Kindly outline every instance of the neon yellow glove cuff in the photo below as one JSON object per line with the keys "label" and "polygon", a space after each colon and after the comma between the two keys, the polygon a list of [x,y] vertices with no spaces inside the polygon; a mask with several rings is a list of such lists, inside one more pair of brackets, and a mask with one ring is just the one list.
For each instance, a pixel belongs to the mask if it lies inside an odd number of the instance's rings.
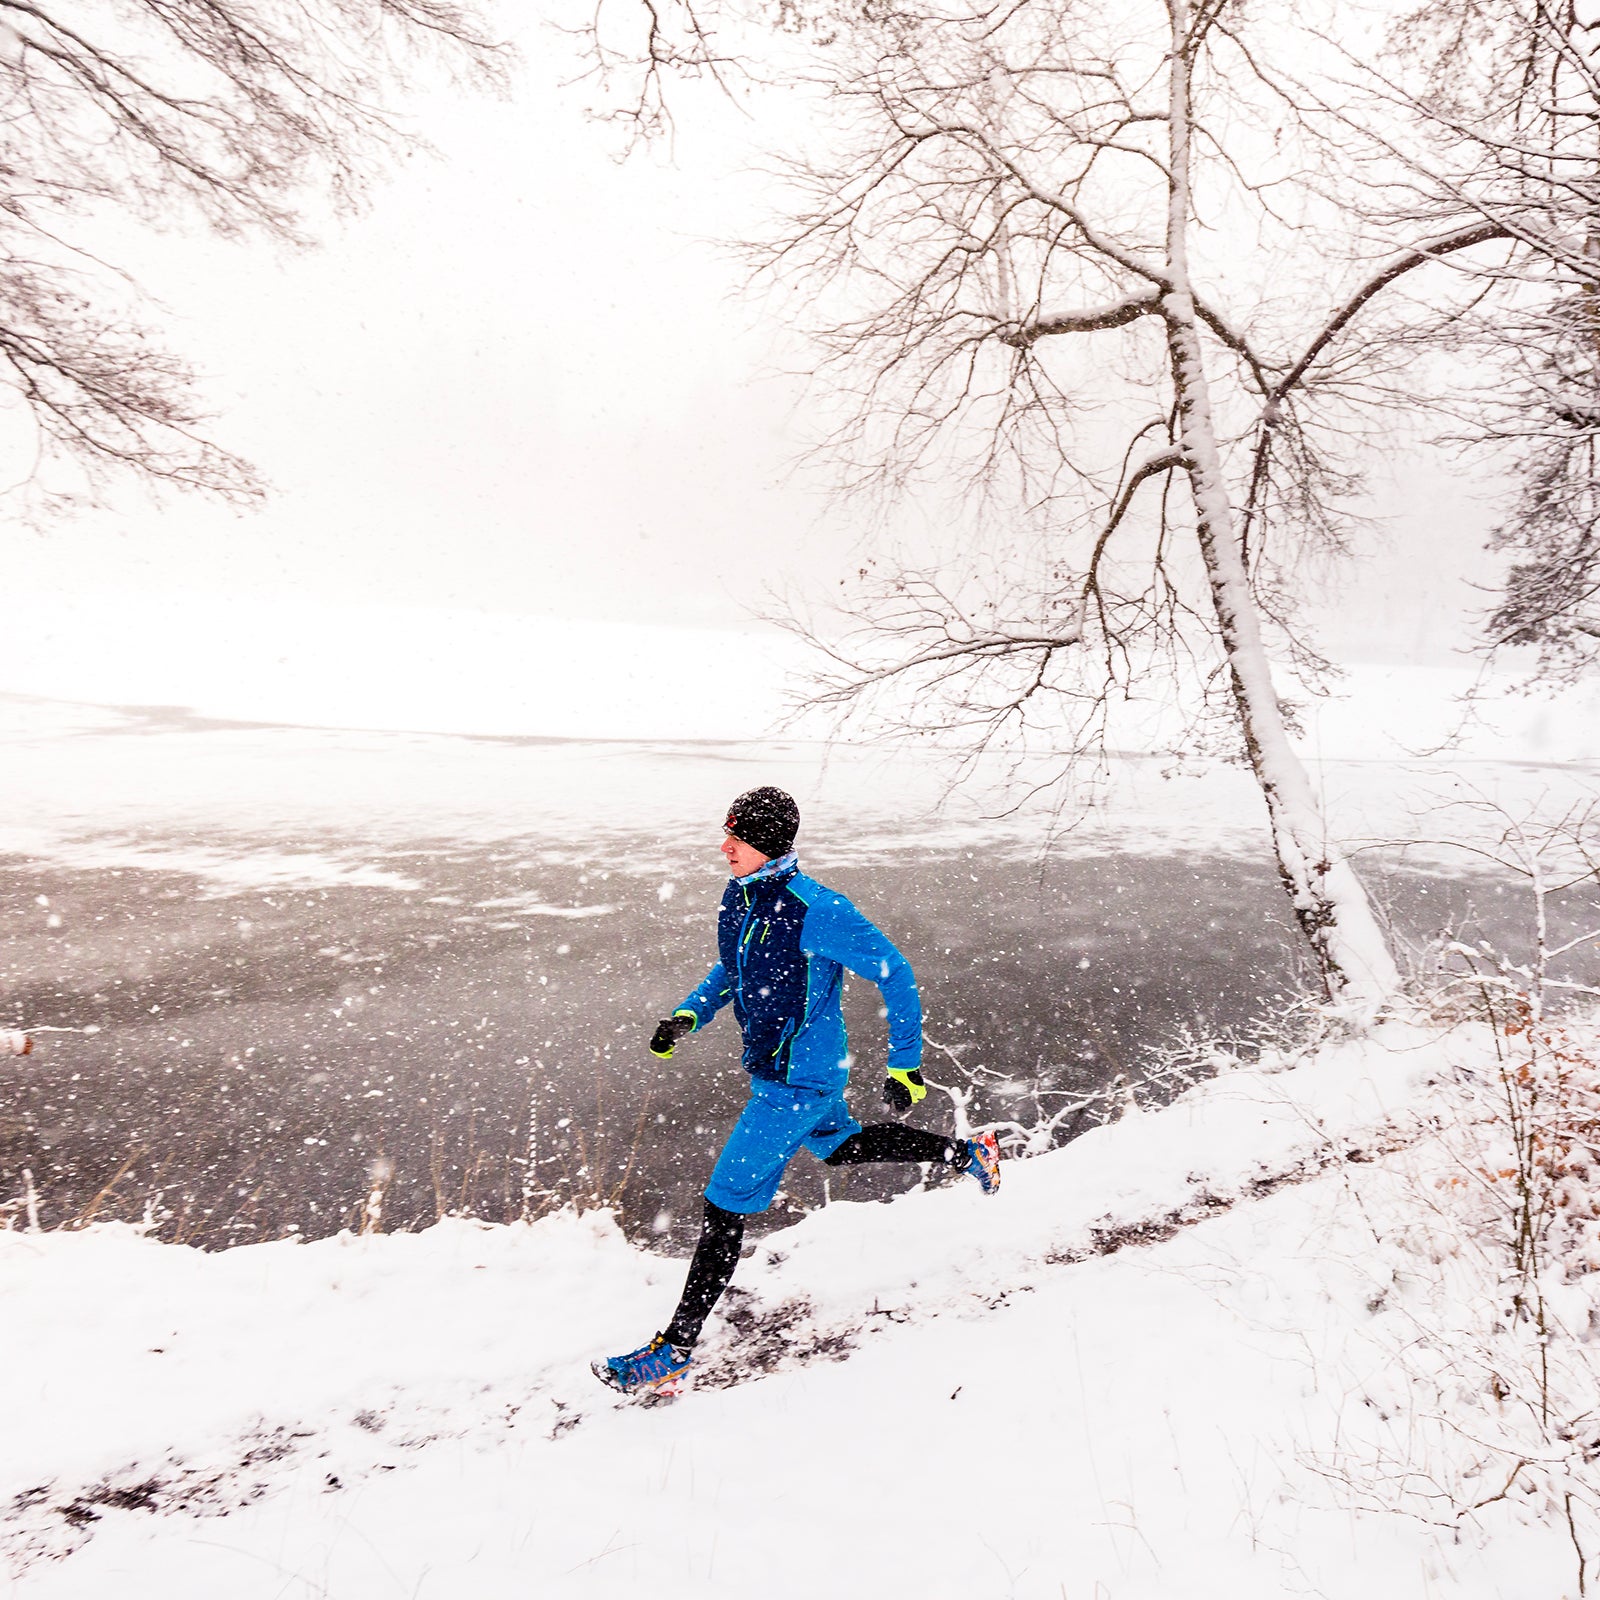
{"label": "neon yellow glove cuff", "polygon": [[926,1085],[920,1082],[920,1069],[889,1069],[887,1076],[901,1084],[906,1090],[910,1097],[912,1105],[919,1103],[927,1094]]}

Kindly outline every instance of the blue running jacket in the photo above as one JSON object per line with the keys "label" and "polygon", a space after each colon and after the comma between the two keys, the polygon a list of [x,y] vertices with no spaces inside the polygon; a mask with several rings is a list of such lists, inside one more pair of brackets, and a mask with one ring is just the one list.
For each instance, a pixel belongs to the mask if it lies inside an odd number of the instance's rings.
{"label": "blue running jacket", "polygon": [[841,1091],[848,1076],[849,1054],[841,1003],[844,968],[875,983],[882,992],[889,1020],[888,1068],[919,1069],[922,1051],[922,1011],[913,971],[904,956],[847,898],[799,872],[797,864],[768,876],[730,880],[717,918],[719,961],[677,1010],[691,1016],[699,1030],[730,1001],[744,1034],[743,1065],[753,1077],[825,1092]]}

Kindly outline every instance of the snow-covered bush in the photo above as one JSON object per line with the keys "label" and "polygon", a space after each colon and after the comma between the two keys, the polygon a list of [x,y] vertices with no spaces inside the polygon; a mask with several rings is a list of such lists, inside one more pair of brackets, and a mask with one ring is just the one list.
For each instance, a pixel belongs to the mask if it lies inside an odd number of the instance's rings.
{"label": "snow-covered bush", "polygon": [[948,1045],[924,1034],[932,1054],[923,1071],[926,1083],[950,1101],[954,1133],[961,1138],[981,1130],[995,1133],[1007,1158],[1035,1157],[1065,1144],[1089,1129],[1167,1104],[1200,1082],[1243,1067],[1267,1071],[1289,1070],[1344,1026],[1326,1004],[1309,995],[1290,995],[1239,1035],[1224,1037],[1192,1028],[1178,1028],[1165,1043],[1146,1049],[1139,1055],[1137,1075],[1122,1073],[1093,1089],[1055,1088],[1038,1079],[1018,1078],[966,1059],[970,1044]]}
{"label": "snow-covered bush", "polygon": [[1502,1049],[1498,1079],[1492,1090],[1497,1102],[1486,1124],[1495,1134],[1484,1173],[1502,1208],[1503,1246],[1514,1268],[1518,1311],[1542,1321],[1545,1287],[1573,1283],[1600,1269],[1600,1030],[1594,1018],[1557,1023],[1539,1017],[1530,996],[1514,995],[1501,1003],[1497,1037]]}
{"label": "snow-covered bush", "polygon": [[1319,1463],[1363,1509],[1394,1512],[1485,1538],[1556,1536],[1573,1551],[1573,1597],[1589,1593],[1600,1540],[1600,1015],[1541,1018],[1537,994],[1485,983],[1477,1017],[1455,1014],[1445,1025],[1463,1040],[1463,1067],[1434,1085],[1423,1134],[1382,1172],[1363,1179],[1359,1200],[1371,1223],[1373,1252],[1354,1267],[1370,1312],[1365,1373],[1343,1410],[1340,1451]]}

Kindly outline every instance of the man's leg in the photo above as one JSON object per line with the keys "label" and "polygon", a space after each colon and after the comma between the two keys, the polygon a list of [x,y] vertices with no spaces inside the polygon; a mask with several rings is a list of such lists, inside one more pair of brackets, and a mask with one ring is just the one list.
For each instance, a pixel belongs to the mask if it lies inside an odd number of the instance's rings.
{"label": "man's leg", "polygon": [[702,1230],[677,1310],[665,1331],[665,1337],[673,1344],[687,1348],[697,1343],[706,1318],[730,1281],[739,1259],[744,1233],[744,1216],[727,1210],[706,1199]]}
{"label": "man's leg", "polygon": [[771,1205],[785,1169],[815,1121],[813,1098],[781,1086],[757,1083],[713,1170],[706,1191],[702,1229],[679,1306],[664,1334],[670,1342],[686,1349],[696,1344],[707,1316],[728,1285],[739,1260],[746,1216],[764,1211]]}
{"label": "man's leg", "polygon": [[758,1081],[715,1166],[706,1190],[702,1230],[677,1310],[667,1328],[639,1351],[590,1363],[595,1376],[623,1394],[666,1393],[685,1372],[707,1316],[728,1285],[741,1253],[745,1216],[766,1210],[772,1203],[787,1164],[819,1121],[816,1095]]}
{"label": "man's leg", "polygon": [[824,1159],[827,1164],[837,1166],[886,1161],[942,1163],[960,1169],[965,1167],[971,1158],[971,1147],[968,1141],[944,1136],[896,1123],[887,1123],[861,1128]]}

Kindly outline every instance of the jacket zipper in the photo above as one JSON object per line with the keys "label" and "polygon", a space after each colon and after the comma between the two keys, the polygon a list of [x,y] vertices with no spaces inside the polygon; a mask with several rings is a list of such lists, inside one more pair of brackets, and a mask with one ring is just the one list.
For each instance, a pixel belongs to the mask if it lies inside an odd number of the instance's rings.
{"label": "jacket zipper", "polygon": [[748,942],[754,910],[751,891],[747,886],[742,889],[745,900],[746,909],[736,950],[736,978],[740,1007],[744,1008],[745,1000],[743,982],[745,949]]}
{"label": "jacket zipper", "polygon": [[[751,889],[747,887],[742,887],[746,908],[736,949],[736,969],[735,974],[740,1007],[744,1009],[744,964],[745,952],[753,933],[752,920],[755,914]],[[795,1018],[790,1018],[786,1023],[772,1058],[774,1067],[779,1065],[784,1047],[797,1029]],[[770,919],[763,924],[761,943],[764,942],[770,929]],[[788,1083],[788,1068],[785,1064],[782,1073],[782,1081]]]}
{"label": "jacket zipper", "polygon": [[782,1080],[786,1085],[789,1081],[789,1063],[782,1061],[784,1048],[797,1028],[796,1020],[791,1017],[786,1023],[773,1057],[774,1065],[782,1067]]}

